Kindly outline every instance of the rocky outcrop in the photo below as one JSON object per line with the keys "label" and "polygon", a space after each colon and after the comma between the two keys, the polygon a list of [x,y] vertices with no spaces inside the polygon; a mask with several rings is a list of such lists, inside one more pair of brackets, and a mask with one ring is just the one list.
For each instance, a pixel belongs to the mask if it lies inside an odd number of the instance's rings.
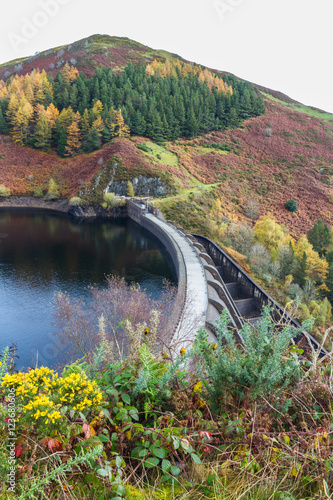
{"label": "rocky outcrop", "polygon": [[74,217],[83,218],[107,218],[111,219],[118,218],[123,218],[127,217],[127,207],[118,207],[114,208],[109,211],[100,206],[96,205],[90,206],[71,206],[68,212],[68,214]]}
{"label": "rocky outcrop", "polygon": [[[160,197],[168,194],[172,194],[173,190],[164,182],[160,180],[160,178],[151,177],[147,177],[142,175],[139,175],[131,180],[134,190],[136,196],[145,196]],[[127,181],[124,180],[118,181],[111,180],[106,189],[105,192],[112,192],[118,195],[125,196],[127,189]]]}

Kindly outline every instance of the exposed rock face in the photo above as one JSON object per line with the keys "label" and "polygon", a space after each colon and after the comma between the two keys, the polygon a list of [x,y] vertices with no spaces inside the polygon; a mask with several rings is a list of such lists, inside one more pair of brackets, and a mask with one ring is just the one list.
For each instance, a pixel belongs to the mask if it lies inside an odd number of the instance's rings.
{"label": "exposed rock face", "polygon": [[127,207],[116,207],[109,211],[98,205],[94,205],[92,206],[73,206],[68,210],[68,214],[74,217],[83,218],[96,218],[94,217],[103,218],[122,218],[127,217]]}
{"label": "exposed rock face", "polygon": [[[158,197],[173,193],[172,189],[164,182],[158,178],[150,177],[146,177],[142,175],[138,175],[138,176],[131,180],[134,190],[136,196],[149,196]],[[112,192],[118,195],[126,196],[127,188],[127,181],[124,180],[120,181],[112,181],[108,185],[105,192]]]}

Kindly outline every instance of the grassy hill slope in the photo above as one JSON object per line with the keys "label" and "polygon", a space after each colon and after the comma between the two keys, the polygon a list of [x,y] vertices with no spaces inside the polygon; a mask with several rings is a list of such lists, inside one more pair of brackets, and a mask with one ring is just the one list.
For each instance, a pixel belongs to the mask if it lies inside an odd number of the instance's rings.
{"label": "grassy hill slope", "polygon": [[[115,139],[96,152],[67,159],[61,158],[54,153],[47,153],[13,145],[10,135],[0,136],[0,182],[11,189],[12,194],[30,195],[39,187],[46,191],[50,177],[54,178],[59,186],[62,196],[68,197],[79,193],[84,185],[95,186],[98,178],[100,192],[112,180],[131,180],[138,175],[163,178],[175,195],[156,202],[169,217],[176,219],[189,229],[210,233],[209,225],[212,220],[219,223],[223,217],[233,220],[245,219],[244,208],[249,198],[256,198],[260,204],[260,214],[272,213],[280,223],[285,223],[292,235],[298,236],[308,230],[319,217],[332,225],[333,219],[330,200],[333,176],[333,115],[303,106],[278,92],[258,87],[263,94],[267,111],[265,115],[245,121],[240,128],[217,132],[187,140],[168,142],[161,146],[143,138]],[[67,61],[75,60],[76,67],[89,75],[99,66],[110,66],[115,70],[120,70],[131,61],[135,64],[147,63],[155,59],[174,59],[179,57],[163,51],[156,51],[131,40],[103,35],[95,35],[70,45],[49,50],[33,57],[16,61],[0,66],[0,79],[15,69],[22,74],[30,71],[32,66],[55,73]],[[288,213],[283,204],[290,199],[296,199],[299,209],[296,214]],[[144,151],[136,147],[143,142],[148,148]],[[183,217],[188,210],[190,217]]]}

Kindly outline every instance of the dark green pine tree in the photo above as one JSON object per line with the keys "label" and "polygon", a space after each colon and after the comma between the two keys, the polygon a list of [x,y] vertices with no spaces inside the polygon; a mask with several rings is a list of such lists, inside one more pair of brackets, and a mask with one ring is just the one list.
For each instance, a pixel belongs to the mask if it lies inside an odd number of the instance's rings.
{"label": "dark green pine tree", "polygon": [[292,274],[292,270],[294,265],[294,250],[291,242],[290,241],[289,246],[283,246],[280,250],[279,254],[280,274],[281,278],[284,279],[289,275]]}
{"label": "dark green pine tree", "polygon": [[308,231],[307,236],[309,241],[313,246],[314,250],[318,252],[321,257],[326,253],[326,247],[330,244],[331,238],[330,231],[328,225],[323,223],[322,219],[318,219],[313,228],[313,229]]}
{"label": "dark green pine tree", "polygon": [[193,108],[190,108],[188,112],[186,126],[186,135],[189,136],[194,136],[198,133],[199,129],[198,121],[197,121]]}
{"label": "dark green pine tree", "polygon": [[94,100],[100,100],[101,95],[100,94],[100,87],[98,79],[96,79],[93,90],[93,96],[92,96]]}
{"label": "dark green pine tree", "polygon": [[47,108],[52,102],[53,104],[53,97],[49,91],[47,91],[45,95],[44,102],[44,104],[43,102],[45,108]]}
{"label": "dark green pine tree", "polygon": [[132,122],[132,126],[131,131],[133,135],[142,136],[144,136],[146,131],[146,122],[144,118],[139,110],[137,110],[135,114]]}
{"label": "dark green pine tree", "polygon": [[240,121],[238,116],[236,108],[232,107],[230,111],[229,122],[229,126],[232,128],[236,128],[239,124]]}
{"label": "dark green pine tree", "polygon": [[109,128],[105,127],[102,132],[103,143],[106,143],[110,141],[111,140],[111,136]]}
{"label": "dark green pine tree", "polygon": [[59,142],[61,133],[63,127],[60,122],[59,118],[56,119],[55,127],[52,132],[52,142],[54,146],[57,146]]}
{"label": "dark green pine tree", "polygon": [[75,112],[78,110],[78,89],[76,84],[73,84],[70,91],[69,98],[69,103],[72,108]]}
{"label": "dark green pine tree", "polygon": [[8,125],[4,117],[1,107],[0,108],[0,134],[4,134],[8,133],[9,129]]}
{"label": "dark green pine tree", "polygon": [[165,135],[163,127],[163,124],[159,113],[157,111],[153,114],[152,123],[152,128],[151,137],[154,141],[159,142],[163,142],[165,139]]}
{"label": "dark green pine tree", "polygon": [[59,156],[64,157],[66,152],[65,147],[67,144],[67,136],[66,131],[64,127],[62,127],[61,130],[57,146],[57,152]]}
{"label": "dark green pine tree", "polygon": [[89,153],[99,149],[100,147],[100,139],[98,133],[98,132],[95,127],[93,128],[92,128],[87,136],[86,140],[83,142],[82,146],[83,150]]}
{"label": "dark green pine tree", "polygon": [[252,105],[250,96],[250,92],[246,89],[245,89],[240,99],[240,117],[243,119],[247,119],[251,117],[253,113]]}
{"label": "dark green pine tree", "polygon": [[63,93],[62,100],[62,108],[68,108],[69,104],[69,92],[67,88],[66,87]]}
{"label": "dark green pine tree", "polygon": [[296,260],[293,272],[294,282],[298,284],[299,286],[303,288],[307,277],[306,273],[307,265],[307,257],[305,252],[303,252],[303,257],[299,258]]}

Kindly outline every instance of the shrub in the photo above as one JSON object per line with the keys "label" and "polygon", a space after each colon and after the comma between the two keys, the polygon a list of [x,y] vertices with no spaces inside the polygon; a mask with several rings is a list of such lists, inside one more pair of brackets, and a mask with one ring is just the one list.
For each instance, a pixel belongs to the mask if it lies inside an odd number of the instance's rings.
{"label": "shrub", "polygon": [[243,339],[243,343],[240,347],[236,342],[233,331],[228,330],[229,316],[226,311],[222,314],[217,324],[217,335],[218,341],[213,351],[208,339],[208,335],[204,330],[200,330],[194,340],[194,354],[199,357],[199,372],[207,393],[209,401],[216,410],[222,409],[229,394],[237,404],[247,397],[254,399],[261,395],[268,398],[270,394],[281,392],[285,387],[295,384],[300,376],[300,366],[296,356],[287,351],[291,339],[298,334],[292,327],[286,326],[282,330],[276,327],[271,318],[271,308],[267,305],[263,310],[263,317],[256,326],[244,325],[238,335]]}
{"label": "shrub", "polygon": [[[81,299],[71,298],[68,294],[59,293],[56,297],[56,304],[55,317],[56,333],[60,341],[64,346],[64,359],[66,363],[65,353],[77,359],[78,354],[89,357],[103,337],[107,346],[113,344],[113,358],[121,358],[127,355],[126,340],[131,334],[131,329],[124,320],[130,315],[133,328],[140,324],[151,322],[151,310],[159,311],[159,331],[160,337],[164,337],[168,332],[168,319],[171,311],[176,290],[169,286],[165,287],[164,292],[158,301],[152,299],[137,285],[127,285],[124,279],[114,276],[107,276],[107,288],[101,289],[90,287],[91,297],[87,306]],[[103,315],[103,328],[100,322]],[[143,333],[142,329],[141,338]]]}
{"label": "shrub", "polygon": [[259,219],[260,209],[259,201],[254,198],[250,198],[245,202],[244,207],[244,214],[245,216],[253,221]]}
{"label": "shrub", "polygon": [[103,196],[104,201],[103,206],[105,208],[111,209],[116,207],[119,206],[119,201],[115,193],[109,192],[107,194],[106,192]]}
{"label": "shrub", "polygon": [[0,184],[0,197],[6,197],[10,196],[11,193],[9,188],[6,187],[2,184]]}
{"label": "shrub", "polygon": [[33,196],[38,198],[43,197],[43,191],[41,187],[37,187],[34,191]]}
{"label": "shrub", "polygon": [[257,242],[252,248],[250,255],[250,264],[253,271],[259,274],[269,274],[270,272],[272,262],[269,254],[265,247],[261,244]]}
{"label": "shrub", "polygon": [[232,223],[228,226],[227,235],[227,242],[237,251],[247,256],[250,252],[254,242],[254,232],[252,228],[246,224],[242,224]]}
{"label": "shrub", "polygon": [[50,200],[54,200],[59,198],[59,188],[55,181],[51,178],[49,182],[49,187],[48,191],[46,195],[46,199]]}
{"label": "shrub", "polygon": [[69,204],[72,206],[79,206],[83,204],[83,202],[81,198],[79,197],[72,197],[71,199],[70,197]]}
{"label": "shrub", "polygon": [[140,143],[142,144],[137,145],[137,148],[147,153],[151,153],[151,149],[144,143]]}
{"label": "shrub", "polygon": [[289,212],[293,212],[291,213],[297,212],[298,208],[297,203],[295,200],[292,199],[285,203],[285,207]]}

